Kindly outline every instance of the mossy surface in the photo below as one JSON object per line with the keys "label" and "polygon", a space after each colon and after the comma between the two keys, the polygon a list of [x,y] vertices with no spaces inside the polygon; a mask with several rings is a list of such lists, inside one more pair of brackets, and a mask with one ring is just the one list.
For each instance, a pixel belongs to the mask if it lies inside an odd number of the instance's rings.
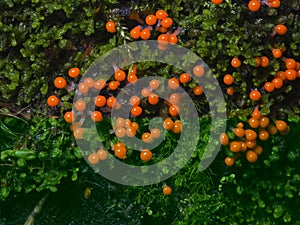
{"label": "mossy surface", "polygon": [[[0,116],[5,118],[0,119],[0,182],[0,198],[2,202],[0,210],[0,224],[16,224],[15,218],[6,208],[16,205],[21,209],[25,205],[15,203],[32,195],[36,200],[48,191],[53,192],[49,205],[37,220],[37,224],[155,224],[171,224],[175,225],[194,224],[299,224],[300,219],[298,214],[300,171],[299,165],[300,149],[299,137],[300,133],[299,116],[300,80],[286,81],[282,88],[269,93],[264,90],[264,83],[273,79],[278,71],[286,70],[284,60],[272,57],[272,47],[282,49],[284,58],[293,58],[300,63],[300,5],[298,0],[282,1],[279,9],[272,9],[263,4],[258,12],[250,12],[247,7],[248,2],[237,0],[225,0],[217,6],[208,1],[173,0],[141,1],[91,0],[70,0],[49,2],[45,0],[1,0],[0,8]],[[243,154],[233,167],[226,167],[223,159],[228,155],[236,156],[224,146],[217,157],[207,170],[199,173],[199,162],[209,138],[210,122],[208,118],[209,113],[205,96],[193,96],[193,100],[201,118],[201,138],[189,163],[175,175],[162,183],[143,187],[125,187],[106,180],[94,173],[83,159],[70,130],[63,118],[55,119],[50,116],[63,117],[64,112],[71,110],[75,91],[54,88],[53,80],[58,76],[64,77],[70,85],[79,83],[79,79],[72,79],[67,74],[71,67],[81,68],[81,76],[93,62],[106,52],[122,44],[134,41],[128,32],[139,23],[129,17],[138,14],[142,19],[160,9],[166,10],[174,21],[172,32],[181,27],[182,31],[178,36],[178,44],[191,50],[200,56],[210,68],[218,80],[223,91],[228,112],[227,133],[232,141],[235,137],[232,131],[239,121],[247,122],[254,108],[258,106],[262,114],[274,120],[284,119],[292,129],[288,135],[274,134],[265,142],[259,141],[265,150],[256,163],[249,164]],[[181,71],[170,66],[152,62],[143,62],[138,65],[138,76],[142,77],[157,74],[165,78],[178,77]],[[159,161],[170,154],[177,143],[178,135],[170,134],[166,143],[160,147],[155,160]],[[111,125],[106,120],[98,124],[99,135],[108,147],[117,140],[110,131]],[[224,74],[232,74],[234,81],[233,87],[235,91],[233,95],[225,94],[228,86],[223,83]],[[52,108],[47,106],[47,97],[53,94],[58,95],[63,105]],[[285,24],[289,30],[284,36],[274,35],[274,27],[280,23]],[[267,56],[270,60],[269,67],[256,67],[255,57]],[[138,154],[130,150],[126,164],[141,164]],[[105,25],[108,20],[116,21],[117,32],[112,34],[106,31]],[[263,95],[259,101],[250,100],[249,93],[256,87]],[[141,133],[147,131],[150,118],[140,119]],[[173,188],[171,196],[163,196],[162,187],[165,183]],[[239,68],[231,67],[232,57],[237,57],[243,62]],[[168,113],[166,109],[158,110],[152,107],[148,109],[164,117]],[[90,199],[82,198],[86,187],[92,188]],[[191,95],[194,84],[183,86]],[[67,205],[61,200],[65,195],[68,201],[77,200]],[[153,31],[151,39],[156,39],[159,32]],[[58,212],[55,204],[63,205]],[[104,95],[112,94],[105,90]],[[73,186],[75,191],[68,192]]]}

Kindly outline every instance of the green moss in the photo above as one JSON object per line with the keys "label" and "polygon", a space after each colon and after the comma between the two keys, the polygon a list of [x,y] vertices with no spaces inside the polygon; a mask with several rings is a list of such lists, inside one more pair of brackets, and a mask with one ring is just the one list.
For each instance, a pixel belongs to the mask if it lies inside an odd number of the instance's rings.
{"label": "green moss", "polygon": [[[142,188],[130,187],[124,193],[133,200],[132,205],[139,210],[138,214],[148,218],[158,224],[282,224],[294,224],[300,219],[297,210],[294,206],[298,205],[299,169],[299,127],[299,80],[287,82],[282,89],[267,94],[263,88],[264,83],[273,79],[277,71],[285,70],[284,61],[273,58],[271,50],[276,45],[281,49],[285,48],[284,57],[300,60],[300,32],[299,1],[281,1],[280,9],[270,9],[264,5],[259,12],[253,13],[248,11],[246,2],[239,0],[225,0],[219,5],[213,5],[210,1],[164,0],[154,1],[78,0],[57,1],[50,3],[45,0],[3,0],[0,4],[0,93],[1,115],[11,115],[28,110],[33,117],[53,115],[62,115],[64,111],[72,108],[74,91],[58,90],[54,88],[53,80],[58,75],[66,78],[70,86],[73,80],[66,75],[70,67],[79,67],[83,76],[87,68],[102,55],[115,47],[131,41],[129,32],[138,22],[127,17],[136,11],[142,18],[158,9],[166,9],[174,22],[173,31],[179,26],[184,29],[179,36],[179,44],[198,54],[208,65],[219,81],[221,87],[224,91],[229,119],[238,118],[245,122],[253,110],[258,105],[262,114],[267,115],[275,119],[280,118],[288,119],[292,130],[289,136],[274,135],[264,144],[264,152],[257,163],[249,165],[243,157],[231,168],[225,167],[223,160],[226,155],[235,156],[228,148],[224,147],[212,165],[204,172],[198,172],[199,162],[208,140],[209,123],[206,119],[208,114],[207,99],[203,96],[193,98],[196,107],[205,122],[201,128],[201,139],[189,163],[174,176],[166,181],[173,189],[173,195],[161,197],[161,183]],[[81,159],[81,152],[77,148],[68,127],[62,120],[34,119],[29,122],[21,120],[17,123],[7,119],[0,123],[1,180],[0,197],[5,200],[17,192],[25,192],[49,190],[55,192],[61,180],[67,177],[74,181],[83,177],[81,173],[87,166]],[[138,76],[148,76],[158,74],[165,78],[178,77],[182,71],[169,65],[153,62],[143,62],[138,65]],[[170,134],[165,144],[160,147],[157,162],[170,154],[177,142],[177,135]],[[101,124],[99,135],[106,147],[117,140],[109,131],[111,127]],[[48,109],[45,103],[48,95],[56,93],[63,103],[59,109]],[[228,73],[233,74],[235,93],[232,97],[226,94],[227,86],[222,82],[223,76]],[[281,36],[272,34],[274,28],[277,23],[284,23],[288,28],[288,34]],[[105,32],[106,20],[115,20],[118,29],[116,35]],[[254,57],[267,56],[270,60],[270,64],[267,68],[257,67]],[[249,99],[249,92],[254,88],[258,88],[262,93],[262,98],[258,103]],[[130,164],[140,163],[138,154],[129,148],[126,162]],[[242,62],[241,68],[233,68],[230,63],[233,57],[238,57]],[[146,117],[141,123],[141,130],[146,132],[149,121]],[[237,124],[237,119],[227,121],[229,129]],[[184,59],[186,63],[197,60],[186,55]],[[184,87],[186,91],[197,84],[192,83]],[[210,91],[215,89],[211,84],[205,85]],[[28,133],[18,133],[19,126]],[[166,111],[162,109],[159,114],[165,117]],[[168,173],[168,168],[162,168],[162,173]],[[157,38],[158,33],[154,32],[152,38]],[[229,136],[234,137],[233,133],[229,130]]]}

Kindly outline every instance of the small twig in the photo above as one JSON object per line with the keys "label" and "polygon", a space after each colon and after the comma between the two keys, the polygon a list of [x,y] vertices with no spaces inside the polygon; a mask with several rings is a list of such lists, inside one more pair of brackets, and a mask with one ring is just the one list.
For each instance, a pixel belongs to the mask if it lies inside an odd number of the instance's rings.
{"label": "small twig", "polygon": [[21,109],[17,112],[16,111],[16,115],[21,114],[21,113],[32,105],[32,103],[31,103],[25,107]]}
{"label": "small twig", "polygon": [[31,213],[28,217],[25,223],[23,224],[26,225],[33,225],[35,220],[35,216],[40,213],[44,205],[44,204],[49,196],[50,192],[47,193],[47,194],[42,197],[42,198],[37,204]]}
{"label": "small twig", "polygon": [[0,110],[0,115],[6,117],[11,117],[16,119],[20,119],[21,120],[27,124],[28,124],[28,122],[20,117],[16,116],[17,115],[21,113],[23,110],[20,111],[16,113],[16,115],[14,115],[14,114],[10,112],[6,112],[5,110],[1,109]]}
{"label": "small twig", "polygon": [[0,168],[2,166],[9,166],[13,167],[15,165],[11,164],[0,164]]}
{"label": "small twig", "polygon": [[84,182],[92,184],[99,187],[103,187],[102,186],[95,182],[89,181],[88,180],[84,181]]}

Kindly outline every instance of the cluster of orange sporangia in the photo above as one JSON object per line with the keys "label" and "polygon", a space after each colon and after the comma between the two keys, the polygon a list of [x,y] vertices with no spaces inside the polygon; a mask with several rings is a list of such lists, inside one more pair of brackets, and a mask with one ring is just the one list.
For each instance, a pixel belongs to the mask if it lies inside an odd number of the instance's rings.
{"label": "cluster of orange sporangia", "polygon": [[[65,78],[61,76],[59,76],[55,78],[54,82],[54,86],[59,89],[62,89],[67,88],[67,82]],[[55,95],[52,95],[47,98],[47,102],[48,106],[53,107],[59,106],[60,102],[59,98]],[[68,71],[68,76],[72,78],[75,78],[79,76],[80,72],[79,68],[74,68],[76,67],[72,68]]]}
{"label": "cluster of orange sporangia", "polygon": [[[134,18],[141,24],[131,29],[129,33],[131,38],[134,40],[142,39],[140,40],[149,40],[151,37],[158,36],[156,37],[159,42],[159,48],[163,50],[167,48],[168,43],[172,44],[176,44],[178,41],[177,35],[181,32],[182,28],[178,28],[174,31],[172,31],[173,21],[166,11],[160,9],[155,12],[155,14],[151,14],[146,16],[144,22],[137,13]],[[111,33],[117,32],[118,28],[115,22],[111,20],[106,23],[106,30]]]}
{"label": "cluster of orange sporangia", "polygon": [[[103,113],[109,113],[112,108],[117,110],[121,108],[122,104],[118,102],[114,95],[120,90],[121,86],[138,81],[137,70],[137,64],[135,64],[127,71],[119,68],[113,65],[115,72],[113,77],[107,81],[103,79],[95,80],[91,78],[83,78],[77,85],[78,92],[82,97],[74,103],[74,110],[81,112],[88,110],[88,103],[84,96],[89,96],[90,93],[99,92],[93,99],[87,98],[94,103],[95,110],[89,112],[90,118],[95,122],[101,122],[103,119]],[[143,96],[143,104],[141,104],[142,100],[139,96],[134,95],[130,97],[128,102],[132,108],[130,111],[131,117],[136,118],[140,117],[144,113],[144,108],[148,105],[162,105],[169,107],[169,113],[161,126],[166,130],[178,134],[182,131],[182,126],[179,117],[180,108],[179,106],[182,99],[182,94],[178,90],[181,86],[188,85],[192,80],[192,76],[186,73],[182,73],[178,77],[172,77],[167,80],[167,86],[171,91],[167,100],[161,100],[156,92],[159,91],[161,84],[159,80],[155,79],[151,79],[147,85],[141,89],[141,96]],[[128,119],[117,118],[117,122],[114,128],[115,134],[118,138],[129,137],[134,137],[138,130],[139,124]],[[74,111],[65,111],[64,118],[67,123],[70,123],[70,127],[76,139],[81,139],[85,130],[81,125],[80,121],[75,121]],[[156,128],[142,134],[142,140],[146,143],[152,142],[153,138],[158,138],[161,131]],[[57,77],[54,81],[55,87],[60,89],[67,88],[67,82],[65,78],[61,77]],[[59,106],[60,100],[56,95],[51,95],[47,100],[49,107],[55,107]],[[204,75],[204,68],[198,65],[193,68],[193,76],[200,77]],[[68,76],[72,78],[78,78],[80,75],[80,68],[71,68],[68,72]],[[203,95],[202,88],[198,85],[192,88],[194,95]],[[126,157],[116,151],[115,156],[121,159],[125,159]],[[126,150],[126,146],[123,147],[122,154]],[[93,154],[93,160],[97,156]]]}
{"label": "cluster of orange sporangia", "polygon": [[[253,12],[254,12],[258,11],[261,7],[261,5],[267,5],[268,7],[275,8],[279,8],[281,3],[280,4],[280,0],[250,0],[248,3],[248,9]],[[217,5],[222,3],[224,1],[222,0],[211,0],[212,3]]]}
{"label": "cluster of orange sporangia", "polygon": [[[293,81],[300,77],[300,62],[298,62],[292,58],[288,58],[284,57],[280,52],[280,57],[276,57],[276,53],[274,53],[278,51],[282,51],[278,49],[272,49],[275,58],[279,58],[283,61],[285,66],[280,68],[282,68],[282,70],[276,72],[275,76],[271,77],[271,79],[270,80],[265,82],[261,88],[255,88],[251,90],[249,94],[249,98],[254,101],[258,101],[260,100],[262,96],[262,92],[264,91],[269,93],[274,91],[283,87],[285,82],[289,81]],[[255,58],[257,67],[261,66],[262,67],[268,67],[269,65],[269,58],[265,56],[261,56],[263,57],[257,57]],[[226,74],[223,79],[223,82],[227,85],[231,85],[234,83],[234,79],[231,74]],[[234,92],[230,93],[227,91],[228,94],[232,94]]]}
{"label": "cluster of orange sporangia", "polygon": [[[103,118],[102,112],[110,112],[104,108],[114,109],[120,109],[122,106],[113,95],[107,96],[101,93],[102,89],[106,91],[102,93],[114,92],[119,89],[122,82],[126,84],[138,81],[137,72],[137,64],[134,64],[127,72],[114,66],[115,72],[113,78],[108,82],[102,79],[96,80],[89,78],[84,79],[77,86],[79,93],[83,96],[87,96],[91,92],[97,91],[100,93],[93,99],[96,111],[90,112],[90,119],[96,122],[101,122]],[[168,81],[168,87],[175,92],[171,93],[168,100],[163,102],[169,106],[169,116],[164,120],[162,125],[163,129],[177,134],[181,133],[182,127],[181,122],[178,118],[179,108],[177,105],[181,100],[181,94],[176,92],[180,85],[188,83],[191,79],[188,74],[181,74],[180,78],[170,78]],[[139,129],[139,124],[131,119],[126,119],[119,117],[113,126],[115,134],[118,138],[131,137],[135,137]],[[160,80],[152,79],[147,87],[144,87],[141,91],[141,95],[147,99],[147,103],[151,105],[159,105],[160,99],[154,91],[160,89]],[[75,121],[75,116],[72,110],[64,113],[64,120],[70,124],[70,128],[73,132],[75,139],[82,139],[85,131],[85,129],[80,121]],[[99,149],[88,155],[87,159],[91,165],[95,165],[102,161],[107,159],[109,155],[108,151],[103,149]],[[139,117],[143,111],[141,104],[141,99],[137,96],[133,96],[128,100],[131,107],[131,115],[135,118]],[[111,145],[111,150],[117,158],[122,159],[127,158],[127,146],[121,141]],[[143,132],[141,136],[142,142],[150,144],[155,139],[160,137],[162,131],[158,128],[153,128],[148,132]],[[81,112],[88,110],[86,100],[82,98],[75,102],[74,110]],[[59,89],[67,88],[67,82],[64,77],[60,76],[55,78],[54,82],[54,86]],[[142,149],[140,153],[140,159],[144,162],[149,162],[152,158],[152,151],[148,149]],[[49,107],[57,107],[61,104],[59,99],[55,94],[48,97],[47,102]],[[71,68],[68,72],[69,78],[78,78],[80,75],[80,68]],[[202,67],[196,66],[194,70],[194,74],[202,76],[204,71]],[[170,195],[172,190],[169,186],[163,185],[163,194]],[[195,95],[201,94],[195,89]]]}
{"label": "cluster of orange sporangia", "polygon": [[250,118],[248,119],[248,123],[246,124],[239,122],[235,128],[232,128],[235,135],[234,140],[230,140],[227,134],[223,132],[220,136],[220,143],[224,146],[229,146],[230,152],[235,154],[235,157],[229,156],[225,157],[225,164],[228,166],[232,166],[236,160],[237,160],[241,157],[241,153],[245,151],[246,158],[250,163],[254,163],[258,160],[258,156],[263,153],[263,147],[258,142],[263,142],[268,140],[271,135],[276,135],[278,132],[283,135],[289,134],[290,128],[285,121],[281,120],[276,120],[272,124],[270,119],[266,116],[262,116],[257,106],[252,113]]}
{"label": "cluster of orange sporangia", "polygon": [[[291,82],[295,80],[300,77],[300,62],[298,62],[292,58],[288,58],[284,56],[284,52],[286,51],[286,47],[279,48],[275,45],[271,50],[272,56],[276,59],[282,60],[281,66],[281,70],[276,72],[275,76],[270,77],[260,88],[257,87],[252,89],[249,94],[249,98],[254,101],[258,101],[261,99],[263,92],[269,93],[273,92],[277,89],[282,88],[286,82],[290,81]],[[223,81],[225,85],[229,86],[227,89],[227,95],[234,95],[234,88],[232,85],[235,83],[234,78],[231,74],[227,74],[223,76]],[[267,56],[255,57],[256,67],[266,68],[270,65],[270,60]],[[274,27],[273,35],[285,35],[287,32],[287,28],[284,24],[279,24]],[[242,63],[238,58],[239,57],[234,57],[231,61],[231,66],[235,68],[239,68]]]}
{"label": "cluster of orange sporangia", "polygon": [[[234,91],[234,87],[231,85],[234,84],[234,79],[232,75],[228,73],[229,74],[224,75],[223,78],[223,83],[228,86],[226,91],[228,95],[233,95],[235,90]],[[241,66],[241,62],[238,57],[233,57],[230,63],[233,68],[239,68]]]}
{"label": "cluster of orange sporangia", "polygon": [[253,12],[254,12],[258,11],[261,7],[262,4],[272,8],[279,8],[281,4],[280,0],[250,0],[248,4],[248,9]]}
{"label": "cluster of orange sporangia", "polygon": [[[249,96],[251,100],[256,101],[260,100],[262,95],[261,91],[272,92],[276,89],[280,89],[283,85],[285,81],[292,81],[300,77],[300,63],[291,58],[287,58],[283,56],[285,51],[285,47],[279,48],[275,46],[271,50],[274,58],[279,59],[281,58],[285,63],[286,66],[285,71],[277,71],[276,76],[269,81],[266,81],[264,85],[260,91],[256,87],[250,92]],[[257,12],[261,7],[261,5],[266,5],[272,8],[279,8],[281,4],[279,0],[249,0],[248,7],[251,12]],[[233,95],[235,90],[233,86],[230,86],[234,83],[234,79],[231,74],[226,74],[223,78],[224,84],[228,85],[227,92],[228,95]],[[283,24],[277,24],[270,36],[281,35],[285,35],[288,31],[287,27]],[[255,57],[257,67],[263,67],[265,68],[269,66],[269,59],[267,56]],[[241,62],[238,57],[234,57],[231,62],[232,67],[237,68],[241,66]],[[212,3],[217,5],[222,3],[222,0],[211,0]]]}

